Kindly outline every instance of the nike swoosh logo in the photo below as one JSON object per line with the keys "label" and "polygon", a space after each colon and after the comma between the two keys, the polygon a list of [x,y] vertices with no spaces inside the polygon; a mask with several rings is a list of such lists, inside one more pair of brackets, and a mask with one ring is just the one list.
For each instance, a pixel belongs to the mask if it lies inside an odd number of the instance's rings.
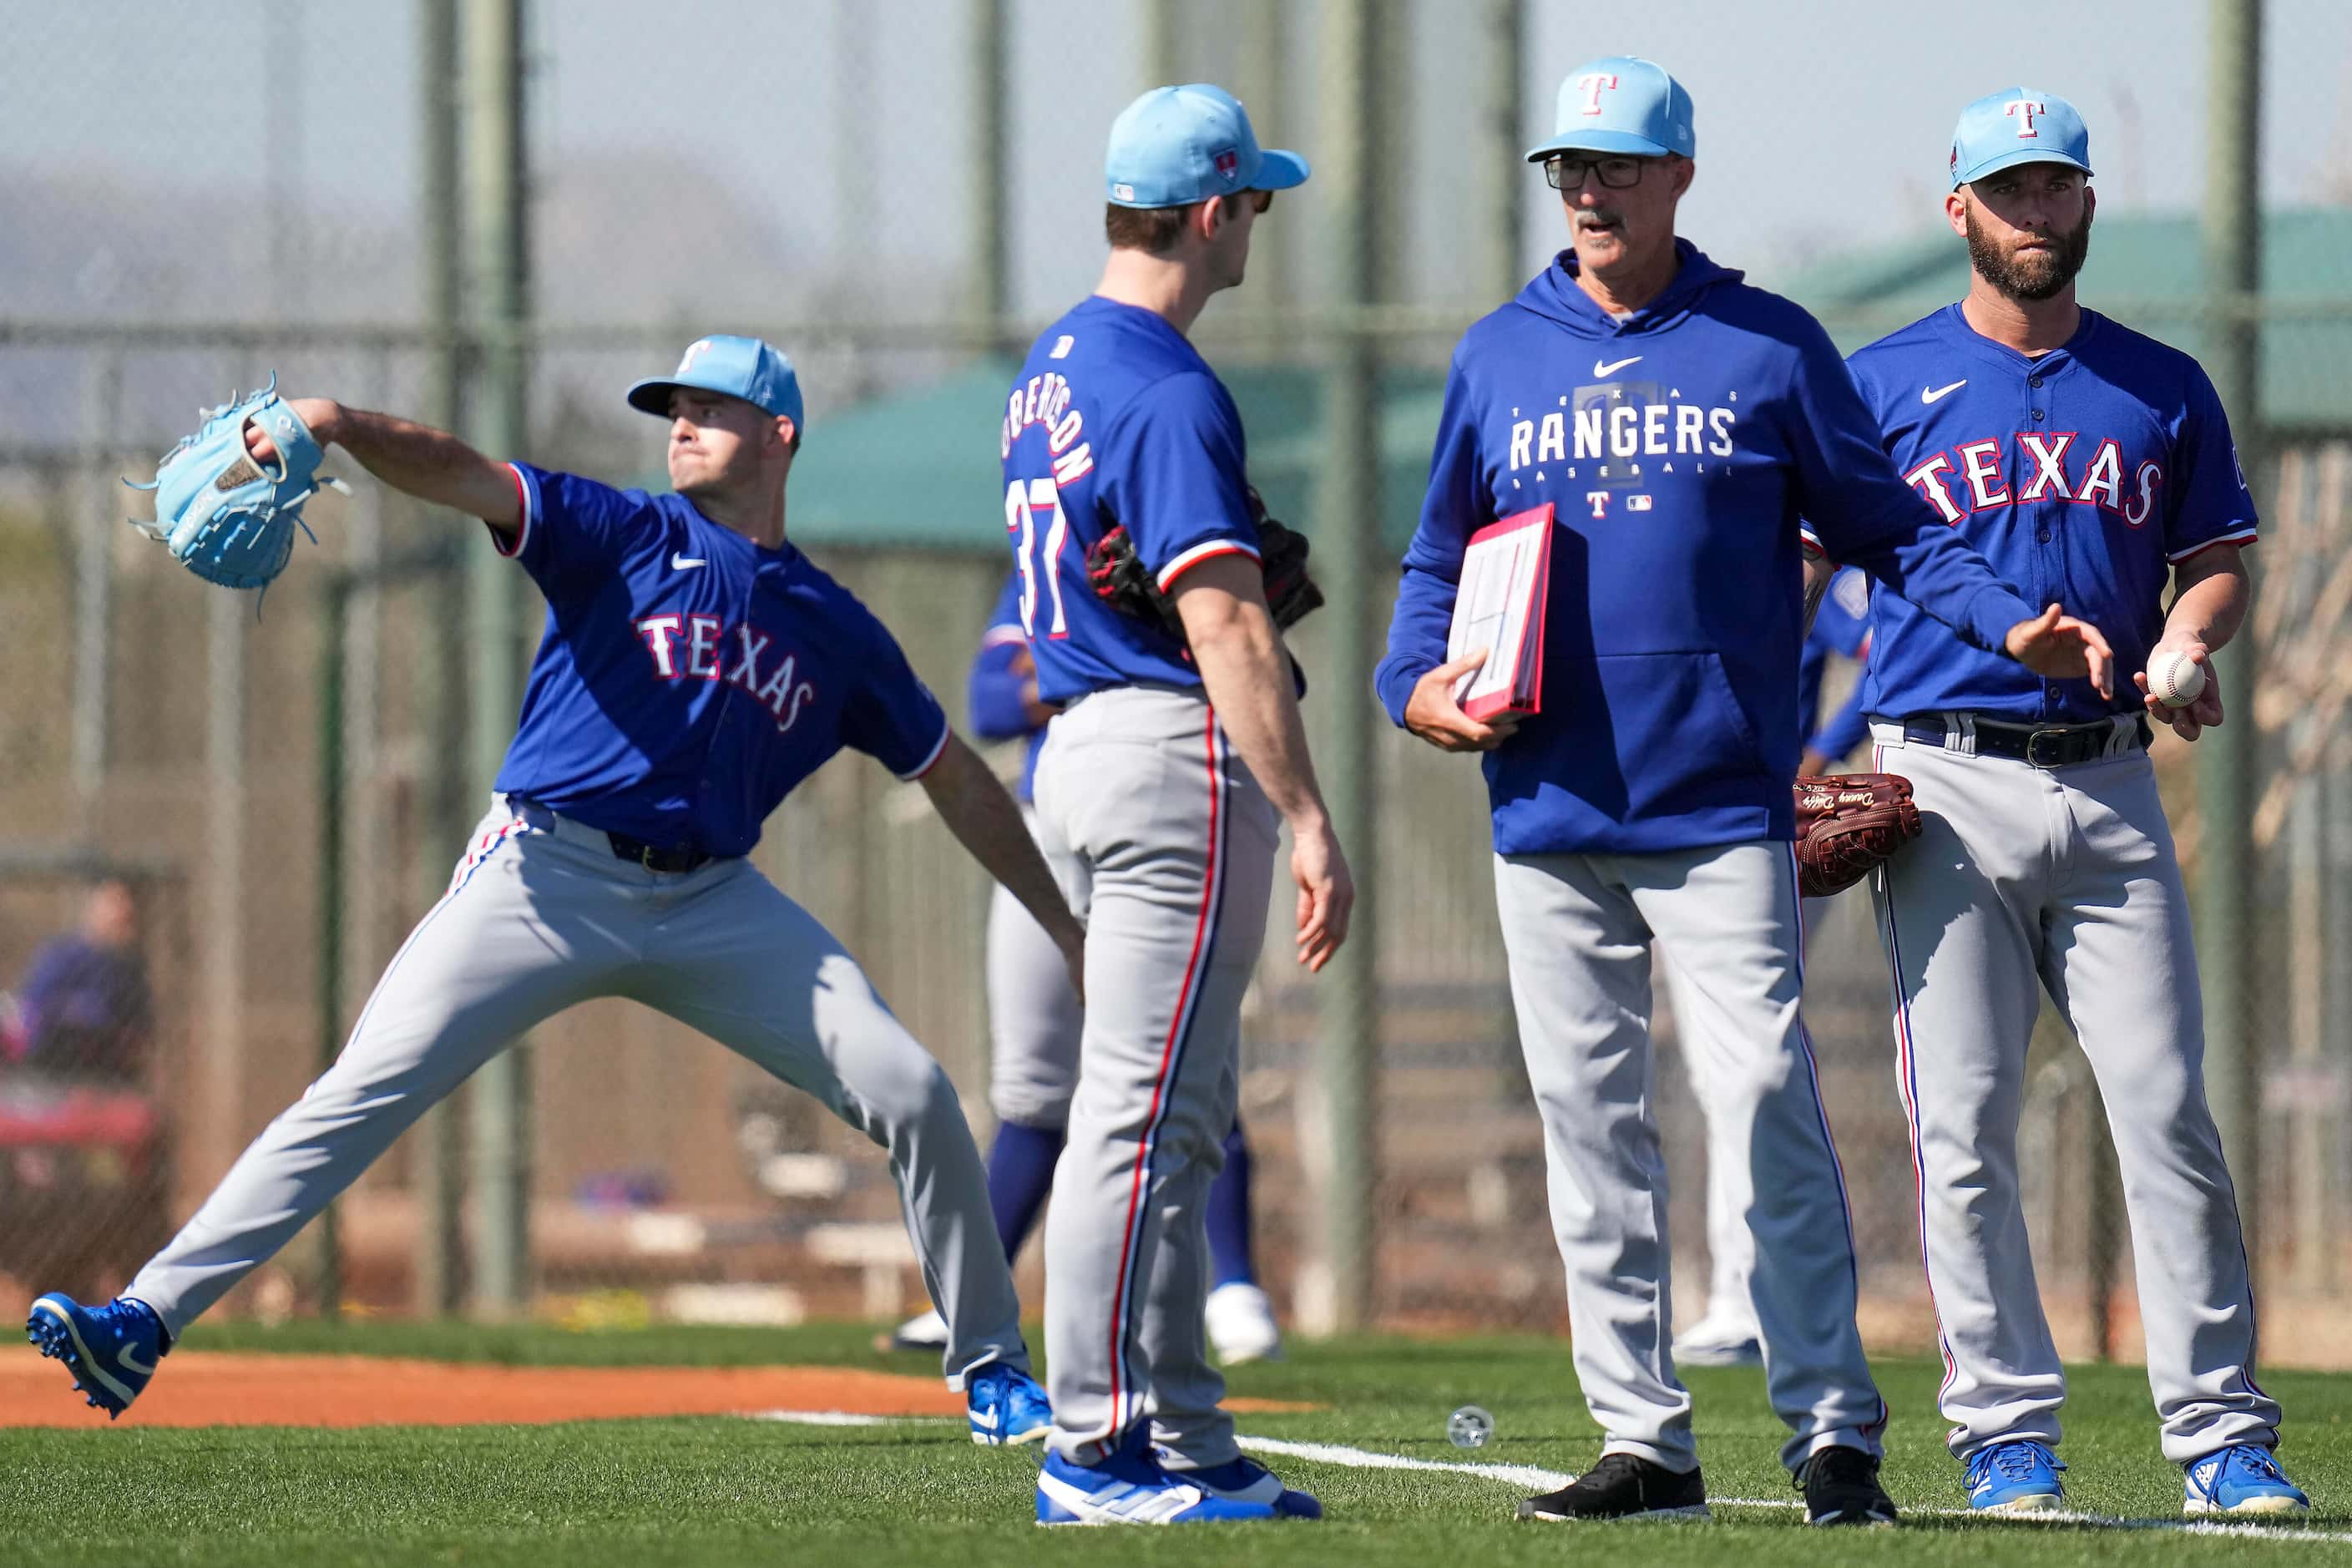
{"label": "nike swoosh logo", "polygon": [[972,1409],[968,1412],[971,1423],[985,1429],[994,1430],[1000,1424],[1000,1415],[997,1411]]}
{"label": "nike swoosh logo", "polygon": [[143,1376],[152,1375],[155,1369],[154,1363],[141,1363],[131,1347],[124,1346],[117,1351],[117,1360],[121,1365],[137,1374]]}
{"label": "nike swoosh logo", "polygon": [[1596,361],[1594,374],[1596,377],[1604,377],[1624,367],[1639,362],[1643,356],[1637,355],[1613,362],[1605,362]]}
{"label": "nike swoosh logo", "polygon": [[674,552],[670,563],[673,570],[684,570],[704,566],[708,564],[707,559],[685,557],[682,552]]}
{"label": "nike swoosh logo", "polygon": [[1932,405],[1939,399],[1967,384],[1966,378],[1940,387],[1930,389],[1923,386],[1921,400],[1924,405]]}

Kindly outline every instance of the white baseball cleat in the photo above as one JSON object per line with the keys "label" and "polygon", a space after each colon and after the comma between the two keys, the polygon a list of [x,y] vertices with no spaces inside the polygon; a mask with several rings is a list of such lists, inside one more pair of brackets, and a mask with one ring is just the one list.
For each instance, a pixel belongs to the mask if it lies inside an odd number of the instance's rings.
{"label": "white baseball cleat", "polygon": [[889,1348],[896,1351],[944,1352],[948,1342],[948,1330],[942,1316],[935,1310],[929,1310],[908,1321],[898,1328],[889,1338]]}
{"label": "white baseball cleat", "polygon": [[1235,1281],[1216,1288],[1207,1297],[1205,1313],[1206,1331],[1220,1362],[1227,1365],[1282,1359],[1282,1336],[1267,1293],[1254,1282]]}

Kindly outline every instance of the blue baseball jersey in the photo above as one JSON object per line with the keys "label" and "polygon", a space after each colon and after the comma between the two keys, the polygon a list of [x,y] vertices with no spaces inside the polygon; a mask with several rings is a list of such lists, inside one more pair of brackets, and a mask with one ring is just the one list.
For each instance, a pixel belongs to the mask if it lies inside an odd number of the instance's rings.
{"label": "blue baseball jersey", "polygon": [[579,477],[511,464],[523,500],[520,535],[500,552],[519,559],[548,600],[546,626],[527,685],[520,724],[495,785],[596,827],[667,848],[740,857],[756,845],[764,820],[792,789],[845,745],[872,755],[903,779],[920,776],[939,758],[950,733],[945,714],[885,626],[855,597],[787,542],[772,551],[704,517],[683,497],[618,490]]}
{"label": "blue baseball jersey", "polygon": [[2102,699],[2087,679],[2045,680],[2015,663],[1968,647],[1891,595],[1874,595],[1873,652],[1867,689],[1870,711],[1894,716],[1958,709],[2052,722],[2080,722],[2142,708],[2132,681],[2162,633],[2164,596],[2173,565],[2211,547],[2253,542],[2257,520],[2217,393],[2194,359],[2087,310],[2066,345],[2034,359],[1976,333],[1956,303],[1855,353],[1849,363],[1897,468],[1942,519],[1980,551],[2038,606],[2054,602],[2099,627],[2114,649],[2118,675],[2113,699]]}
{"label": "blue baseball jersey", "polygon": [[1029,648],[1029,637],[1021,622],[1022,576],[1017,570],[1009,574],[992,611],[970,673],[968,684],[968,717],[972,733],[981,740],[996,741],[1027,737],[1023,766],[1014,793],[1018,800],[1026,804],[1034,798],[1034,774],[1048,726],[1030,723],[1028,706],[1031,678],[1019,670],[1020,656]]}
{"label": "blue baseball jersey", "polygon": [[1164,590],[1199,562],[1234,552],[1258,559],[1257,533],[1246,499],[1244,440],[1237,411],[1224,386],[1181,333],[1156,312],[1093,296],[1048,328],[1033,347],[1008,399],[1001,438],[1006,525],[1021,584],[1019,623],[1030,638],[1043,699],[1059,704],[1097,689],[1141,682],[1200,688],[1200,677],[1181,642],[1156,623],[1116,611],[1096,596],[1087,577],[1087,552],[1112,526],[1123,526]]}
{"label": "blue baseball jersey", "polygon": [[1869,642],[1869,584],[1859,568],[1840,567],[1826,590],[1801,653],[1798,715],[1805,748],[1834,760],[1853,752],[1867,730],[1860,682],[1836,714],[1824,721],[1821,713],[1821,686],[1830,657],[1834,654],[1859,660],[1866,658]]}
{"label": "blue baseball jersey", "polygon": [[1798,689],[1804,510],[1832,552],[1958,625],[1964,638],[1991,647],[2030,610],[1900,479],[1827,334],[1804,311],[1679,242],[1680,271],[1658,300],[1620,319],[1605,313],[1577,286],[1570,252],[1468,331],[1453,356],[1421,521],[1409,549],[1377,691],[1399,724],[1416,680],[1443,661],[1466,541],[1482,525],[1548,502],[1557,508],[1546,615],[1544,708],[1484,759],[1498,852],[1647,852],[1793,836],[1790,788],[1799,761]]}

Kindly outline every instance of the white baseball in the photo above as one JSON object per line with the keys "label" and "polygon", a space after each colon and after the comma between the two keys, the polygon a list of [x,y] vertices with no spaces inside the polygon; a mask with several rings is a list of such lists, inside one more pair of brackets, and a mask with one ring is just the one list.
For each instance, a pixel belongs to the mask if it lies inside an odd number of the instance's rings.
{"label": "white baseball", "polygon": [[2168,649],[2159,651],[2151,658],[2147,671],[2149,689],[2165,707],[2178,709],[2189,705],[2198,698],[2206,685],[2207,672],[2203,664],[2193,661],[2185,654]]}

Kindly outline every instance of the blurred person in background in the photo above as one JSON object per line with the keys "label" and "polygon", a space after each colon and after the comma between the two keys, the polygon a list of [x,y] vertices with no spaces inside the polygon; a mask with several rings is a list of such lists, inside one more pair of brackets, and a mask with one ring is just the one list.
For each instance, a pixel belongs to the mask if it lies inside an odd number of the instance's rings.
{"label": "blurred person in background", "polygon": [[1,1037],[12,1061],[46,1076],[130,1085],[142,1081],[149,1063],[152,1032],[152,998],[143,953],[136,898],[127,881],[110,878],[98,883],[88,895],[78,928],[47,941],[36,953],[16,994],[14,1014]]}

